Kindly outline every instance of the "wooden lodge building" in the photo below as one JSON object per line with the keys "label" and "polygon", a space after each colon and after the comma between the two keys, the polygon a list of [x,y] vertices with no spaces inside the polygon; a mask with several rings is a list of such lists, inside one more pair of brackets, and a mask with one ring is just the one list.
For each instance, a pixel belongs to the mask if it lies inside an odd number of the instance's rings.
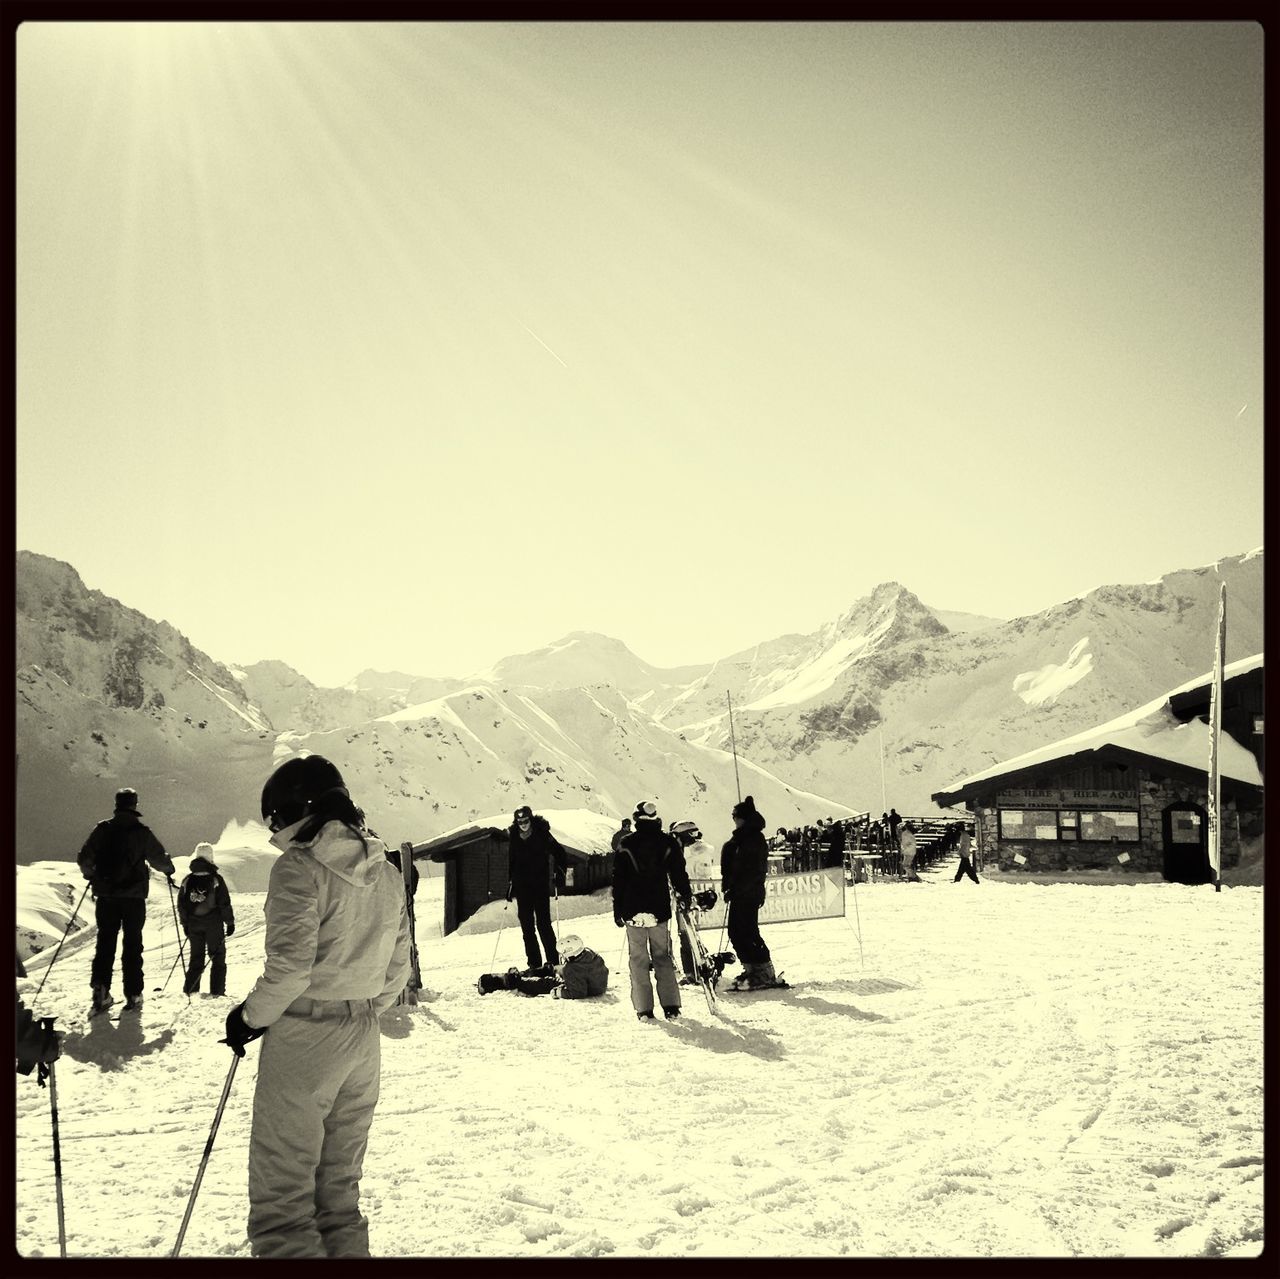
{"label": "wooden lodge building", "polygon": [[[976,838],[982,860],[1003,870],[1157,872],[1173,882],[1200,883],[1211,879],[1208,857],[1208,796],[1210,673],[1112,721],[991,767],[932,795],[942,808],[962,804],[974,814]],[[1224,868],[1238,864],[1242,842],[1262,834],[1263,817],[1263,654],[1226,665],[1219,758],[1222,804],[1221,861]]]}

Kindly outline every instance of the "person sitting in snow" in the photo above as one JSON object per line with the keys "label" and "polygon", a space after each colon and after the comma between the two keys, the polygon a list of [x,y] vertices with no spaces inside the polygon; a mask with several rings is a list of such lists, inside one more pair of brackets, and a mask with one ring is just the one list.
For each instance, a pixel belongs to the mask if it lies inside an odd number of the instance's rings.
{"label": "person sitting in snow", "polygon": [[510,902],[515,896],[530,974],[536,974],[544,965],[537,941],[540,934],[549,968],[559,963],[554,929],[551,922],[550,901],[553,879],[557,888],[564,887],[567,862],[565,851],[552,833],[546,819],[533,813],[529,806],[523,805],[515,810],[513,823],[508,832],[508,866],[509,880],[506,900]]}
{"label": "person sitting in snow", "polygon": [[212,845],[202,841],[196,847],[189,864],[191,872],[182,880],[177,899],[179,920],[190,943],[190,948],[184,992],[189,995],[198,991],[205,964],[206,951],[211,965],[209,994],[217,998],[226,994],[226,956],[225,939],[231,937],[235,930],[234,913],[228,889],[214,862]]}
{"label": "person sitting in snow", "polygon": [[640,1021],[653,1021],[654,994],[649,975],[651,967],[658,987],[658,998],[668,1021],[680,1015],[681,1001],[673,961],[670,929],[671,909],[669,882],[682,908],[688,910],[692,896],[681,843],[663,831],[655,803],[645,799],[635,807],[635,832],[621,841],[614,863],[612,890],[613,910],[616,926],[626,927],[632,1004]]}
{"label": "person sitting in snow", "polygon": [[535,996],[549,993],[559,999],[574,999],[595,997],[604,994],[607,988],[609,971],[601,956],[583,944],[580,938],[569,934],[560,941],[561,962],[556,965],[553,974],[526,976],[513,967],[504,974],[483,974],[476,984],[481,995],[497,990],[515,990],[525,995]]}

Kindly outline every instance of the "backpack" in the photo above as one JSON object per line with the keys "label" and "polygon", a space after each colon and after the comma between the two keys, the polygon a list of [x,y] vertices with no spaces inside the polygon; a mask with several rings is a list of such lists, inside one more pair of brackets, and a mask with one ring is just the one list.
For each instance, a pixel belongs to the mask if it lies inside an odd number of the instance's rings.
{"label": "backpack", "polygon": [[218,875],[206,872],[190,874],[182,885],[181,894],[191,914],[200,918],[209,914],[216,908],[216,892]]}
{"label": "backpack", "polygon": [[132,855],[130,835],[132,828],[105,821],[104,841],[95,858],[94,879],[96,883],[96,891],[108,895],[113,891],[131,887],[146,879],[145,859]]}

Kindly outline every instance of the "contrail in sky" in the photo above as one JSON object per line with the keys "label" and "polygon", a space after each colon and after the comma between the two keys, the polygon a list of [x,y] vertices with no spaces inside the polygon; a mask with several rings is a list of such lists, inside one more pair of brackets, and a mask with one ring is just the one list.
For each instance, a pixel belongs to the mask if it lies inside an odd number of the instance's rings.
{"label": "contrail in sky", "polygon": [[551,348],[535,333],[526,326],[521,323],[521,327],[553,356],[559,362],[568,369],[568,366],[555,351]]}
{"label": "contrail in sky", "polygon": [[1248,403],[1242,405],[1241,409],[1237,412],[1236,417],[1237,421],[1241,417],[1248,407]]}

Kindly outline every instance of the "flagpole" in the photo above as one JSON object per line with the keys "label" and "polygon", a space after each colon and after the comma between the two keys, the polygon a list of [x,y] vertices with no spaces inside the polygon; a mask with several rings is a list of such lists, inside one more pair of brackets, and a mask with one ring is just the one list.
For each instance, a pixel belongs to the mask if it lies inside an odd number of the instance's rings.
{"label": "flagpole", "polygon": [[1209,718],[1210,736],[1208,805],[1208,853],[1215,891],[1221,891],[1221,780],[1219,762],[1225,656],[1226,610],[1226,582],[1220,587],[1220,605],[1215,643],[1215,653]]}

